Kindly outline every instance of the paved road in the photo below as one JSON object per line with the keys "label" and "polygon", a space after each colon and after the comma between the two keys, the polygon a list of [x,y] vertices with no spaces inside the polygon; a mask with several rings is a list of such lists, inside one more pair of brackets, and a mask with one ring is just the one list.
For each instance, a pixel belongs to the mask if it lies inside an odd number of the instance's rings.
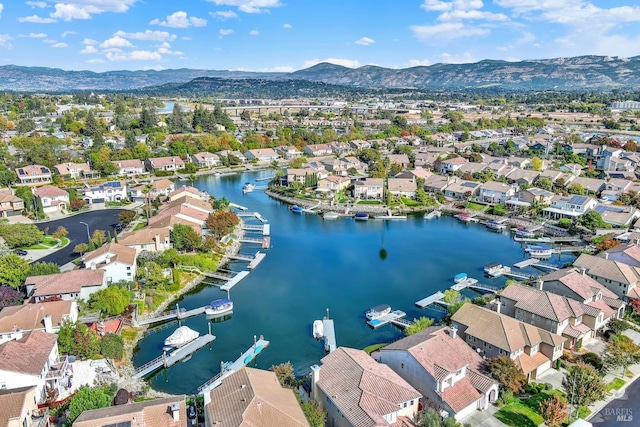
{"label": "paved road", "polygon": [[599,412],[592,417],[589,421],[596,427],[613,427],[636,426],[640,424],[640,381],[636,380],[626,388],[623,396],[612,401]]}
{"label": "paved road", "polygon": [[87,227],[83,224],[78,223],[81,221],[87,223],[91,234],[97,229],[101,230],[108,231],[113,235],[113,225],[118,223],[118,214],[124,210],[118,209],[105,209],[92,211],[49,222],[37,223],[38,228],[44,230],[47,226],[49,229],[49,233],[53,233],[59,225],[66,228],[69,233],[67,237],[70,239],[70,244],[54,253],[37,260],[43,262],[53,262],[61,266],[70,262],[78,256],[72,252],[76,244],[88,242],[87,233]]}

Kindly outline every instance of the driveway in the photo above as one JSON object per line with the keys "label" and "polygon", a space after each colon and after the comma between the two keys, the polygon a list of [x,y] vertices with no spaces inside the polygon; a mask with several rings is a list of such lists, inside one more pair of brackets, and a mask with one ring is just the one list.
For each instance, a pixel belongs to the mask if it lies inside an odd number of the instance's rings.
{"label": "driveway", "polygon": [[635,380],[630,386],[626,388],[623,394],[608,404],[596,414],[588,420],[596,427],[614,427],[638,425],[638,421],[640,418],[640,381]]}
{"label": "driveway", "polygon": [[72,252],[74,248],[78,243],[88,243],[87,228],[82,222],[88,224],[90,234],[97,230],[109,231],[113,236],[113,225],[118,223],[118,215],[124,209],[105,209],[103,210],[95,210],[65,218],[47,222],[36,223],[37,227],[42,230],[48,227],[49,233],[53,233],[57,227],[62,226],[68,230],[69,245],[61,249],[38,260],[41,262],[53,262],[61,266],[66,265],[78,256]]}

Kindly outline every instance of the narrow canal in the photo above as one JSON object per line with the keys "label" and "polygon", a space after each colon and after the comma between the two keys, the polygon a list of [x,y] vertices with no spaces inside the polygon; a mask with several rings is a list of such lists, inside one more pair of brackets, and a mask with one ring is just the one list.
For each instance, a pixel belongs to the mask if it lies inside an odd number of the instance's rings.
{"label": "narrow canal", "polygon": [[[272,175],[272,170],[221,177],[205,176],[192,184],[218,198],[225,196],[233,202],[261,213],[271,224],[271,247],[262,263],[232,290],[230,296],[234,303],[233,316],[222,322],[211,322],[200,316],[186,320],[182,324],[206,334],[209,322],[216,340],[187,360],[147,378],[153,389],[171,393],[194,393],[197,387],[219,372],[221,361],[233,361],[253,343],[253,337],[262,335],[272,343],[257,359],[252,366],[268,369],[272,365],[290,361],[299,375],[305,373],[325,355],[323,345],[312,338],[312,321],[323,317],[327,308],[335,322],[337,345],[358,348],[380,342],[389,342],[400,337],[402,332],[389,324],[373,331],[365,323],[364,312],[374,305],[386,304],[406,312],[409,320],[419,316],[440,317],[442,312],[414,307],[414,302],[453,284],[453,275],[463,272],[487,284],[502,285],[506,279],[483,279],[483,265],[495,261],[510,265],[525,258],[521,245],[510,238],[509,234],[493,232],[478,224],[465,225],[450,217],[424,221],[421,214],[403,221],[355,221],[351,219],[323,220],[321,216],[290,213],[287,205],[270,198],[259,190],[242,195],[243,183]],[[139,342],[133,360],[136,367],[162,354],[163,340],[179,326],[174,322],[169,327],[149,334]],[[178,303],[186,309],[199,307],[227,295],[212,285],[203,285],[183,297]],[[224,267],[236,271],[243,270],[247,263],[234,262]],[[261,248],[244,244],[241,253],[253,254]],[[548,262],[558,264],[569,261],[572,257],[555,257]],[[259,187],[267,182],[255,182]]]}

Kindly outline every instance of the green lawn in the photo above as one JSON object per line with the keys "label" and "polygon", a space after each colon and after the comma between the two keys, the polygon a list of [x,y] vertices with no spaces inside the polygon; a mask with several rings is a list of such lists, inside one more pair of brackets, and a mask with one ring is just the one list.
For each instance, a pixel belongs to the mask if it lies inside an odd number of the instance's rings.
{"label": "green lawn", "polygon": [[506,425],[514,427],[533,427],[541,424],[545,421],[539,412],[539,407],[541,402],[550,398],[554,395],[564,396],[563,392],[556,390],[551,390],[538,393],[526,399],[518,399],[518,401],[506,405],[495,414],[495,417]]}
{"label": "green lawn", "polygon": [[485,205],[479,204],[472,202],[467,202],[465,205],[467,209],[477,210],[480,211],[485,209],[486,207]]}
{"label": "green lawn", "polygon": [[417,201],[406,197],[402,197],[402,199],[401,199],[403,204],[408,207],[414,207],[423,206],[423,203]]}
{"label": "green lawn", "polygon": [[370,355],[373,352],[379,349],[388,345],[388,343],[377,343],[379,344],[375,344],[365,347],[363,350],[363,351]]}
{"label": "green lawn", "polygon": [[45,236],[42,242],[37,244],[25,247],[21,247],[20,249],[29,250],[36,250],[49,249],[57,245],[58,244],[58,240],[49,236]]}
{"label": "green lawn", "polygon": [[148,224],[145,222],[139,222],[141,223],[137,223],[133,231],[136,231],[141,229],[145,227]]}
{"label": "green lawn", "polygon": [[618,390],[626,383],[626,381],[620,378],[616,378],[607,384],[607,391]]}
{"label": "green lawn", "polygon": [[361,200],[356,204],[369,205],[380,205],[381,203],[380,201],[376,200]]}

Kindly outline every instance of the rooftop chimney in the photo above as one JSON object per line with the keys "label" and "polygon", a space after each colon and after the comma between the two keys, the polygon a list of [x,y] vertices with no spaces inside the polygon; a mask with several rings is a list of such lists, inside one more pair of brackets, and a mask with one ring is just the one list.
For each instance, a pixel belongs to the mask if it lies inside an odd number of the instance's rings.
{"label": "rooftop chimney", "polygon": [[544,282],[543,280],[539,279],[537,282],[537,289],[542,291],[543,290]]}
{"label": "rooftop chimney", "polygon": [[454,325],[449,328],[449,334],[452,339],[456,339],[457,335],[457,326]]}
{"label": "rooftop chimney", "polygon": [[604,252],[604,257],[607,261],[609,258],[609,254],[608,252]]}
{"label": "rooftop chimney", "polygon": [[582,267],[581,270],[582,275],[585,276],[586,274],[586,268],[584,267]]}
{"label": "rooftop chimney", "polygon": [[497,313],[501,313],[501,305],[502,305],[500,296],[496,296],[495,301],[496,307],[496,311]]}
{"label": "rooftop chimney", "polygon": [[170,410],[172,414],[172,416],[174,421],[179,421],[180,419],[180,404],[178,403],[174,403],[170,406]]}
{"label": "rooftop chimney", "polygon": [[43,317],[45,332],[49,333],[53,333],[52,320],[52,318],[50,314],[48,314]]}
{"label": "rooftop chimney", "polygon": [[317,396],[318,386],[317,384],[319,380],[320,376],[320,367],[317,365],[313,365],[310,367],[311,371],[311,395],[310,397],[315,400]]}

